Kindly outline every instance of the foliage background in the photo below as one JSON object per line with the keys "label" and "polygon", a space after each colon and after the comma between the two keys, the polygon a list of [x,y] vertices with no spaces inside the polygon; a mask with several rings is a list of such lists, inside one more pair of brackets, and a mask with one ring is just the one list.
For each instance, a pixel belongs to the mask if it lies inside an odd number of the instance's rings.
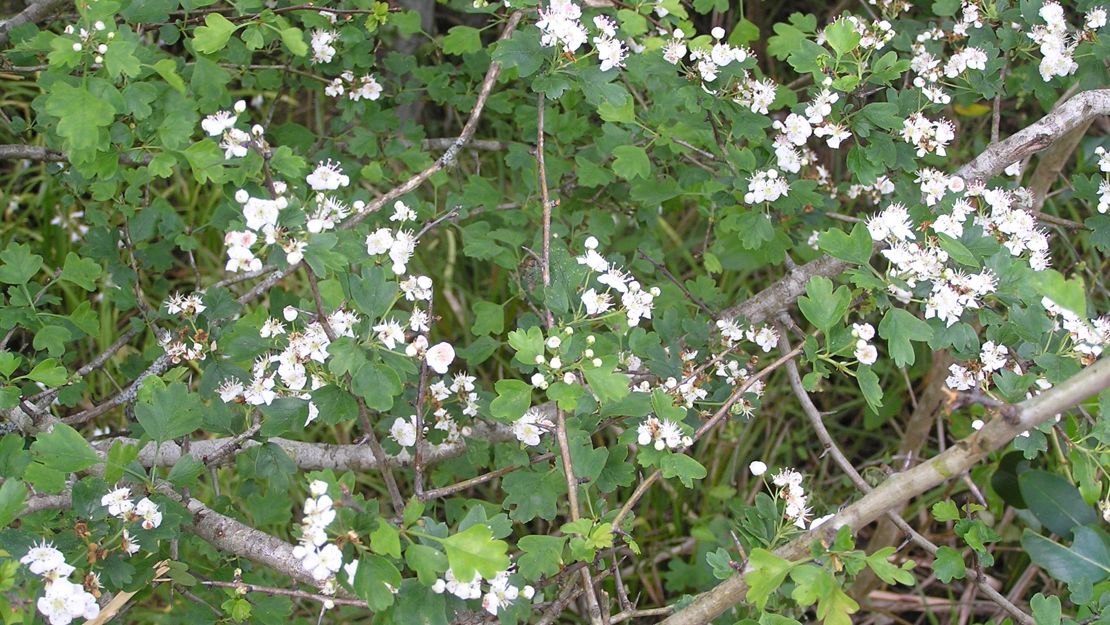
{"label": "foliage background", "polygon": [[[618,71],[601,72],[590,53],[574,57],[540,46],[534,3],[474,8],[467,2],[342,2],[339,24],[294,2],[101,1],[41,4],[44,18],[4,30],[0,180],[3,361],[0,515],[4,622],[33,622],[40,583],[17,564],[20,554],[45,535],[79,564],[89,550],[79,522],[111,535],[99,498],[119,479],[159,493],[167,519],[136,556],[91,563],[109,594],[132,593],[118,620],[129,622],[303,621],[429,623],[488,618],[479,608],[428,589],[447,566],[416,564],[400,550],[374,543],[414,526],[391,511],[388,481],[366,451],[358,462],[308,461],[266,441],[274,437],[351,446],[367,446],[359,414],[322,408],[323,419],[305,428],[303,402],[278,402],[259,418],[218,401],[216,387],[265,349],[257,328],[288,305],[316,309],[309,272],[286,272],[280,253],[264,260],[282,269],[247,279],[225,272],[224,233],[242,220],[235,190],[263,191],[269,174],[297,186],[319,161],[335,160],[351,180],[348,197],[386,208],[367,222],[386,224],[395,198],[411,205],[429,229],[409,267],[434,279],[432,342],[450,341],[481,389],[483,423],[461,452],[429,466],[423,479],[406,467],[392,471],[407,501],[419,479],[434,489],[513,466],[530,465],[407,511],[440,539],[483,524],[485,556],[507,540],[522,577],[539,589],[534,605],[517,602],[502,620],[591,620],[587,600],[573,597],[582,568],[593,570],[606,613],[654,620],[753,563],[757,582],[777,561],[748,561],[754,549],[779,547],[792,537],[748,462],[802,470],[816,516],[837,512],[861,493],[818,441],[784,369],[773,371],[750,419],[731,416],[699,440],[686,464],[645,492],[623,526],[550,551],[533,538],[571,535],[562,524],[578,516],[609,523],[661,460],[627,443],[646,412],[667,413],[642,393],[640,404],[570,399],[576,473],[591,477],[572,513],[554,435],[533,449],[505,436],[489,402],[509,392],[498,381],[530,379],[510,332],[542,327],[548,308],[571,319],[585,237],[598,237],[605,256],[660,290],[651,324],[631,332],[619,322],[593,324],[610,374],[619,351],[634,351],[659,381],[683,373],[682,348],[700,352],[703,363],[720,350],[712,321],[726,312],[773,324],[784,309],[801,325],[805,381],[834,441],[870,486],[952,446],[1002,402],[1021,402],[1039,374],[1058,385],[1090,362],[1056,341],[1041,296],[1075,303],[1093,318],[1106,309],[1110,218],[1096,211],[1106,119],[1090,112],[1073,131],[1024,151],[1025,175],[1001,183],[1031,187],[1052,238],[1053,275],[1044,279],[970,235],[959,244],[975,266],[992,266],[1005,284],[991,305],[948,332],[910,306],[913,331],[879,325],[898,305],[868,269],[871,239],[863,245],[863,262],[829,264],[826,256],[851,257],[865,231],[854,223],[900,199],[918,224],[935,218],[913,178],[922,165],[950,171],[1039,119],[1067,98],[1106,86],[1107,34],[1080,43],[1075,74],[1045,82],[1038,73],[1036,47],[1007,25],[1039,23],[1040,2],[980,4],[989,24],[969,37],[989,54],[988,66],[951,82],[952,103],[931,106],[909,80],[908,63],[914,36],[934,22],[950,29],[961,8],[958,2],[925,2],[893,17],[898,66],[850,50],[831,68],[816,60],[817,33],[843,13],[884,16],[890,5],[778,3],[678,2],[607,5],[586,10],[616,16],[623,34],[647,46]],[[810,572],[791,578],[768,606],[751,596],[722,621],[845,620],[858,600],[857,620],[982,622],[1012,618],[965,578],[979,570],[1037,624],[1102,618],[1110,549],[1097,506],[1106,499],[1107,394],[1096,400],[901,509],[901,516],[942,551],[905,544],[888,522],[870,526],[856,537],[913,574],[913,589],[877,579],[843,537],[816,560],[835,586],[807,602],[795,592]],[[325,479],[344,506],[338,526],[353,532],[347,555],[362,554],[400,594],[357,583],[330,613],[311,597],[246,591],[238,582],[293,589],[304,573],[249,533],[239,553],[188,526],[214,513],[293,544],[309,478]],[[772,119],[803,108],[823,74],[844,78],[840,109],[855,137],[840,150],[815,148],[832,187],[812,167],[792,177],[789,195],[763,208],[742,201],[752,172],[774,165]],[[704,35],[719,26],[754,54],[742,67],[782,85],[768,116],[707,92],[696,75],[663,62],[658,48],[677,25]],[[364,227],[318,238],[305,254],[329,309],[354,298],[351,282],[362,278]],[[180,449],[246,433],[216,461],[200,458],[152,470],[111,440],[153,438],[142,413],[186,423]],[[952,362],[974,360],[985,339],[1006,343],[1034,375],[998,376],[987,398],[959,399],[941,384]],[[418,367],[377,360],[393,372],[365,383],[360,398],[381,405],[370,422],[391,455],[390,425],[420,402]],[[159,333],[196,332],[161,306],[174,292],[201,292],[208,309],[199,326],[220,346],[203,361],[167,362]],[[201,119],[242,99],[274,150],[229,160],[201,130]],[[1027,531],[1071,545],[1076,526],[1090,526],[1095,574],[1032,563]],[[904,118],[922,107],[959,125],[947,155],[919,157],[897,136]],[[882,358],[862,373],[847,350],[815,341],[816,330],[844,339],[852,321],[878,325]],[[354,102],[328,97],[323,88],[343,71],[375,75],[385,89],[380,100]],[[117,33],[101,63],[71,48],[63,26],[89,27],[100,19]],[[704,404],[678,415],[694,430],[728,400],[734,387],[711,380]],[[309,62],[309,33],[334,27],[341,52],[328,64]],[[898,189],[877,205],[848,187],[873,182],[888,174]],[[847,300],[832,314],[795,310],[793,301],[808,290],[810,301]],[[93,444],[60,441],[45,426],[60,419]],[[554,204],[546,243],[538,154]],[[748,344],[743,363],[755,371],[778,358]],[[843,231],[841,244],[810,245],[812,233]],[[799,285],[786,295],[767,288],[797,274]],[[1048,521],[1053,509],[1070,510],[1075,523]],[[545,242],[555,289],[544,289]],[[840,290],[811,282],[812,273],[825,273]],[[466,148],[451,147],[473,118]],[[1075,17],[1098,3],[1081,2],[1066,8]],[[527,390],[525,405],[556,397]],[[531,568],[520,560],[533,537]],[[433,544],[405,534],[405,545]],[[430,170],[420,185],[399,186]]]}

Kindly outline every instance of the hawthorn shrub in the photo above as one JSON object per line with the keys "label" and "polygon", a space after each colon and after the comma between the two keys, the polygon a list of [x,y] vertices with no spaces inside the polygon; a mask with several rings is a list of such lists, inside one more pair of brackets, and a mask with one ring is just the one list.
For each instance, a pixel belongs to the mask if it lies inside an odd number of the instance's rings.
{"label": "hawthorn shrub", "polygon": [[33,0],[1,22],[3,250],[0,254],[0,615],[5,623],[554,623],[701,623],[1004,622],[1041,625],[1110,623],[1110,498],[1110,382],[1108,297],[1110,180],[1107,10],[1097,2],[856,0],[832,6],[711,0],[398,1]]}

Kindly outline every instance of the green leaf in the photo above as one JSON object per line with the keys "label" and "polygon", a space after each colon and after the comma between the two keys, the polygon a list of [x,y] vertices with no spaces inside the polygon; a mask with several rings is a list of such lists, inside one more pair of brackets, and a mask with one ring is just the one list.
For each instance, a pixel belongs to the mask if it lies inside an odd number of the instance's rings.
{"label": "green leaf", "polygon": [[395,398],[404,390],[399,378],[393,370],[385,365],[372,362],[366,362],[352,375],[351,391],[363,399],[369,408],[383,412],[393,408]]}
{"label": "green leaf", "polygon": [[176,63],[170,59],[162,59],[155,63],[151,66],[162,78],[170,87],[182,94],[185,94],[185,86],[184,82],[176,70]]}
{"label": "green leaf", "polygon": [[577,406],[580,398],[584,395],[585,391],[583,387],[579,384],[568,384],[561,381],[556,381],[549,386],[546,390],[546,394],[549,399],[557,402],[559,408],[566,411],[573,411]]}
{"label": "green leaf", "polygon": [[1060,598],[1057,596],[1045,597],[1042,593],[1038,593],[1030,599],[1030,606],[1032,610],[1035,625],[1060,625],[1062,618],[1062,611]]}
{"label": "green leaf", "polygon": [[394,595],[391,588],[399,588],[401,581],[401,575],[394,565],[384,558],[376,555],[364,555],[360,558],[353,586],[355,593],[367,602],[369,609],[379,611],[389,608],[394,603]]}
{"label": "green leaf", "polygon": [[975,268],[979,268],[981,266],[978,260],[971,251],[961,242],[949,236],[942,233],[934,233],[938,239],[941,247],[948,253],[951,259],[963,265]]}
{"label": "green leaf", "polygon": [[911,313],[901,308],[890,308],[878,326],[878,334],[887,340],[889,353],[898,367],[913,365],[915,361],[915,354],[912,341],[927,341],[933,337],[932,329],[926,322],[919,319]]}
{"label": "green leaf", "polygon": [[26,284],[41,269],[43,260],[41,256],[31,253],[30,248],[23,244],[6,245],[6,247],[0,254],[0,260],[4,263],[0,268],[0,281],[8,284],[19,285]]}
{"label": "green leaf", "polygon": [[942,522],[955,521],[960,519],[960,514],[957,506],[952,500],[946,500],[937,503],[932,506],[931,510],[934,517],[937,521]]}
{"label": "green leaf", "polygon": [[473,27],[460,25],[452,27],[442,41],[444,54],[460,55],[477,52],[483,49],[480,33],[482,32]]}
{"label": "green leaf", "polygon": [[619,9],[617,14],[621,30],[630,37],[637,37],[647,32],[648,28],[648,23],[646,18],[634,10],[630,9]]}
{"label": "green leaf", "polygon": [[0,528],[4,528],[16,518],[22,511],[27,492],[26,486],[21,481],[9,478],[4,481],[0,488]]}
{"label": "green leaf", "polygon": [[85,438],[73,428],[63,423],[55,423],[50,431],[39,435],[31,446],[32,451],[40,462],[52,469],[65,473],[72,473],[86,469],[99,461],[99,457]]}
{"label": "green leaf", "polygon": [[758,548],[751,551],[748,562],[750,570],[743,576],[749,587],[746,597],[747,601],[754,604],[758,609],[763,610],[771,594],[781,586],[787,575],[796,565],[788,560],[783,559],[764,549]]}
{"label": "green leaf", "polygon": [[40,362],[28,373],[26,377],[34,381],[39,382],[47,386],[52,387],[60,386],[65,383],[68,378],[68,371],[63,367],[58,365],[56,360],[49,358]]}
{"label": "green leaf", "polygon": [[205,25],[194,29],[193,49],[204,54],[213,54],[223,49],[227,44],[231,36],[237,29],[236,25],[218,13],[212,13],[205,15]]}
{"label": "green leaf", "polygon": [[[892,585],[898,583],[905,585],[912,586],[915,581],[914,576],[905,568],[893,564],[888,560],[897,550],[893,547],[885,547],[867,556],[866,561],[869,568],[881,579],[886,583]],[[911,569],[914,565],[913,561],[906,563]]]}
{"label": "green leaf", "polygon": [[135,404],[135,416],[148,436],[157,441],[166,441],[178,438],[192,432],[201,426],[203,422],[202,415],[203,407],[197,395],[190,392],[183,383],[174,383],[165,388],[156,388],[151,391],[149,401],[140,401]]}
{"label": "green leaf", "polygon": [[1110,537],[1100,528],[1084,526],[1074,529],[1075,539],[1072,545],[1066,547],[1028,529],[1024,530],[1021,540],[1022,547],[1033,562],[1044,569],[1055,578],[1069,584],[1080,582],[1096,583],[1110,576]]}
{"label": "green leaf", "polygon": [[426,586],[431,586],[448,567],[447,559],[444,553],[430,546],[413,543],[408,546],[405,551],[405,561],[409,568],[416,572],[420,582]]}
{"label": "green leaf", "polygon": [[553,470],[534,471],[525,469],[512,472],[502,479],[501,489],[505,492],[503,507],[509,511],[509,517],[516,522],[527,523],[538,517],[548,521],[554,520],[557,514],[558,501],[566,494],[566,483],[561,473]]}
{"label": "green leaf", "polygon": [[842,56],[858,47],[861,40],[861,36],[855,29],[850,21],[846,19],[840,19],[827,27],[824,32],[826,40],[830,46],[836,53],[838,57]]}
{"label": "green leaf", "polygon": [[873,411],[877,412],[883,405],[883,390],[878,377],[874,372],[871,366],[867,365],[858,365],[856,375],[857,382],[866,401]]}
{"label": "green leaf", "polygon": [[179,459],[174,465],[167,477],[167,480],[179,488],[190,488],[195,486],[197,478],[206,469],[205,465],[191,455],[187,454],[182,454]]}
{"label": "green leaf", "polygon": [[45,325],[35,333],[32,345],[36,350],[45,350],[53,357],[60,357],[65,351],[64,343],[72,338],[70,332],[64,326],[56,325]]}
{"label": "green leaf", "polygon": [[792,598],[801,605],[806,606],[817,603],[816,615],[827,625],[851,625],[850,615],[858,611],[859,605],[844,592],[833,574],[822,568],[809,564],[805,564],[790,570],[790,576],[796,584],[792,593]]}
{"label": "green leaf", "polygon": [[798,302],[799,308],[805,317],[816,327],[827,333],[832,326],[840,321],[847,312],[851,302],[851,293],[847,287],[841,286],[834,291],[832,280],[822,276],[813,276],[806,285],[806,296],[799,297]]}
{"label": "green leaf", "polygon": [[302,57],[306,55],[308,51],[308,46],[304,40],[304,35],[301,29],[294,27],[289,27],[281,30],[281,38],[284,44],[294,56]]}
{"label": "green leaf", "polygon": [[96,287],[95,281],[99,278],[102,272],[100,265],[92,260],[82,258],[70,251],[66,256],[59,279],[72,283],[87,291],[93,291]]}
{"label": "green leaf", "polygon": [[504,330],[504,305],[480,300],[475,302],[472,308],[474,313],[474,322],[471,328],[471,332],[476,336],[480,336],[492,334],[497,335],[501,334]]}
{"label": "green leaf", "polygon": [[567,538],[567,536],[529,535],[523,537],[518,541],[517,546],[522,552],[517,561],[520,573],[529,581],[534,581],[545,575],[549,576],[558,572],[563,564],[563,551]]}
{"label": "green leaf", "polygon": [[646,152],[643,148],[635,145],[622,145],[615,148],[612,153],[614,157],[612,168],[616,174],[627,180],[631,180],[635,178],[648,179],[651,174],[651,164]]}
{"label": "green leaf", "polygon": [[512,422],[522,417],[531,405],[531,397],[533,386],[520,380],[507,379],[497,381],[494,386],[498,396],[490,403],[491,416],[496,419]]}
{"label": "green leaf", "polygon": [[1038,293],[1049,298],[1058,305],[1075,313],[1082,319],[1086,319],[1086,292],[1083,279],[1081,275],[1069,280],[1055,270],[1049,269],[1032,273],[1032,283]]}
{"label": "green leaf", "polygon": [[857,264],[865,264],[869,262],[873,249],[874,243],[864,224],[854,224],[850,235],[837,228],[828,230],[819,236],[818,244],[821,250],[837,258]]}
{"label": "green leaf", "polygon": [[541,67],[546,56],[540,46],[539,38],[533,33],[527,33],[519,29],[510,39],[498,42],[492,56],[492,60],[500,64],[504,69],[515,68],[521,78],[531,75]]}
{"label": "green leaf", "polygon": [[534,366],[538,357],[544,355],[544,338],[542,330],[537,325],[524,330],[513,330],[508,335],[508,341],[510,345],[516,352],[515,359],[526,365]]}
{"label": "green leaf", "polygon": [[739,215],[734,222],[741,245],[744,249],[753,250],[761,248],[764,244],[775,239],[775,228],[763,210],[752,210]]}
{"label": "green leaf", "polygon": [[[398,11],[389,14],[389,22],[396,27],[399,33],[404,37],[408,37],[416,34],[422,32],[422,19],[419,11],[411,10],[407,11]],[[385,3],[375,3],[383,7],[387,7]],[[389,9],[383,8],[383,12]]]}
{"label": "green leaf", "polygon": [[333,425],[346,421],[353,421],[358,415],[358,405],[356,399],[349,393],[333,385],[328,385],[312,391],[312,400],[318,408],[320,421],[326,424]]}
{"label": "green leaf", "polygon": [[450,536],[442,541],[446,551],[449,564],[456,578],[462,580],[471,580],[476,572],[486,579],[491,579],[498,573],[507,569],[509,565],[509,559],[507,554],[508,544],[501,540],[494,540],[489,527],[483,523],[478,523],[469,527],[464,531]]}
{"label": "green leaf", "polygon": [[135,54],[138,45],[133,41],[117,37],[108,47],[107,52],[103,55],[104,65],[110,76],[117,79],[122,75],[133,78],[139,75],[142,71],[142,66]]}
{"label": "green leaf", "polygon": [[693,481],[703,479],[707,474],[706,468],[693,458],[685,454],[676,452],[666,454],[660,459],[659,466],[664,478],[678,477],[684,486],[688,488],[693,488]]}
{"label": "green leaf", "polygon": [[63,82],[55,82],[46,96],[45,113],[60,119],[56,127],[57,133],[66,140],[67,151],[71,157],[86,161],[101,148],[100,130],[109,126],[114,121],[115,109],[105,100],[95,96],[83,86],[75,87]]}
{"label": "green leaf", "polygon": [[186,160],[197,183],[204,184],[210,180],[215,183],[222,182],[224,176],[223,171],[224,155],[215,142],[209,139],[204,139],[192,145],[180,153]]}
{"label": "green leaf", "polygon": [[1066,539],[1070,539],[1074,527],[1098,523],[1099,517],[1095,510],[1085,502],[1077,487],[1060,475],[1040,470],[1029,470],[1018,475],[1018,484],[1021,495],[1030,510],[1045,527]]}
{"label": "green leaf", "polygon": [[604,364],[600,367],[586,366],[583,370],[584,376],[592,391],[602,404],[618,401],[629,395],[630,391],[629,384],[629,375],[614,371],[610,366]]}
{"label": "green leaf", "polygon": [[733,567],[733,560],[730,553],[721,546],[714,551],[706,554],[706,560],[712,570],[714,577],[719,580],[725,580],[735,575],[736,571]]}
{"label": "green leaf", "polygon": [[953,579],[963,579],[966,574],[966,569],[962,555],[959,550],[946,546],[940,546],[937,551],[933,565],[934,572],[938,579],[947,584]]}
{"label": "green leaf", "polygon": [[384,519],[379,519],[378,524],[374,531],[370,535],[370,549],[377,554],[390,556],[398,559],[401,557],[400,538],[400,534],[397,528]]}

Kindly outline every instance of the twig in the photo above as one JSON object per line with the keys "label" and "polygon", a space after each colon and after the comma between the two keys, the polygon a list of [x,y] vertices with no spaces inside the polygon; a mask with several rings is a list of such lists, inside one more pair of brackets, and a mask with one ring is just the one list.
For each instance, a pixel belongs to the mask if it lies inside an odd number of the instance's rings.
{"label": "twig", "polygon": [[314,601],[322,603],[330,602],[336,605],[366,607],[366,602],[362,600],[342,598],[297,590],[264,586],[242,582],[232,582],[201,580],[199,584],[210,587],[230,588],[243,593],[255,592],[270,595],[283,596]]}
{"label": "twig", "polygon": [[[546,176],[546,172],[544,156],[544,124],[545,96],[542,92],[538,95],[537,122],[537,141],[536,154],[542,205],[542,255],[541,260],[542,278],[545,289],[549,288],[551,284],[550,267],[551,203]],[[545,310],[547,328],[552,328],[554,324],[553,317],[550,310]]]}
{"label": "twig", "polygon": [[[493,480],[523,468],[526,465],[511,465],[446,486],[425,491],[417,496],[424,501],[445,497]],[[553,453],[544,453],[531,459],[529,464],[534,464],[555,458]]]}
{"label": "twig", "polygon": [[715,314],[702,299],[692,293],[662,264],[653,259],[641,250],[638,251],[639,256],[650,263],[670,281],[678,287],[690,301],[711,318],[715,318]]}

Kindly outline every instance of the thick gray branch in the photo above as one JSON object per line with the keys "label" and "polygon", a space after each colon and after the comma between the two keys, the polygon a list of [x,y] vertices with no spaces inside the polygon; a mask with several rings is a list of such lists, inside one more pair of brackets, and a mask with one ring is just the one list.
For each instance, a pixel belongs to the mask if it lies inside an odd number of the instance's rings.
{"label": "thick gray branch", "polygon": [[[339,470],[368,471],[380,469],[380,465],[367,445],[317,443],[278,438],[272,438],[267,441],[281,447],[301,470]],[[168,441],[158,447],[152,442],[141,449],[137,459],[144,467],[159,466],[173,466],[182,457],[182,448],[176,442]],[[515,438],[510,428],[501,424],[493,425],[478,423],[472,426],[471,438],[495,442],[504,442]],[[440,445],[428,445],[422,454],[425,462],[432,463],[458,456],[465,452],[466,446],[465,439],[457,442]],[[188,455],[203,463],[227,444],[231,438],[190,441]],[[109,439],[97,443],[93,446],[105,454],[116,441],[126,445],[137,445],[139,440],[125,437]],[[411,462],[392,456],[387,458],[387,464],[392,467],[405,466]],[[242,443],[241,448],[246,449],[260,445],[259,441],[249,440]]]}
{"label": "thick gray branch", "polygon": [[9,39],[9,31],[14,28],[29,23],[37,23],[43,21],[59,12],[68,5],[72,8],[73,4],[70,0],[39,0],[30,2],[23,11],[7,19],[0,22],[0,46],[8,45]]}
{"label": "thick gray branch", "polygon": [[1110,88],[1079,93],[1031,125],[1003,140],[992,144],[972,161],[961,167],[957,173],[966,180],[986,180],[1000,173],[1008,166],[1048,147],[1068,132],[1100,116],[1110,115]]}
{"label": "thick gray branch", "polygon": [[[807,533],[776,551],[779,557],[795,560],[807,554],[813,542],[822,539],[829,542],[840,527],[845,526],[858,530],[909,500],[966,471],[994,451],[1003,447],[1021,433],[1048,420],[1110,386],[1110,358],[1104,358],[1053,389],[1015,406],[1008,406],[982,429],[930,460],[893,476],[855,503],[841,511],[834,519]],[[745,598],[747,587],[742,575],[735,575],[699,597],[684,609],[661,622],[667,625],[705,625]]]}

